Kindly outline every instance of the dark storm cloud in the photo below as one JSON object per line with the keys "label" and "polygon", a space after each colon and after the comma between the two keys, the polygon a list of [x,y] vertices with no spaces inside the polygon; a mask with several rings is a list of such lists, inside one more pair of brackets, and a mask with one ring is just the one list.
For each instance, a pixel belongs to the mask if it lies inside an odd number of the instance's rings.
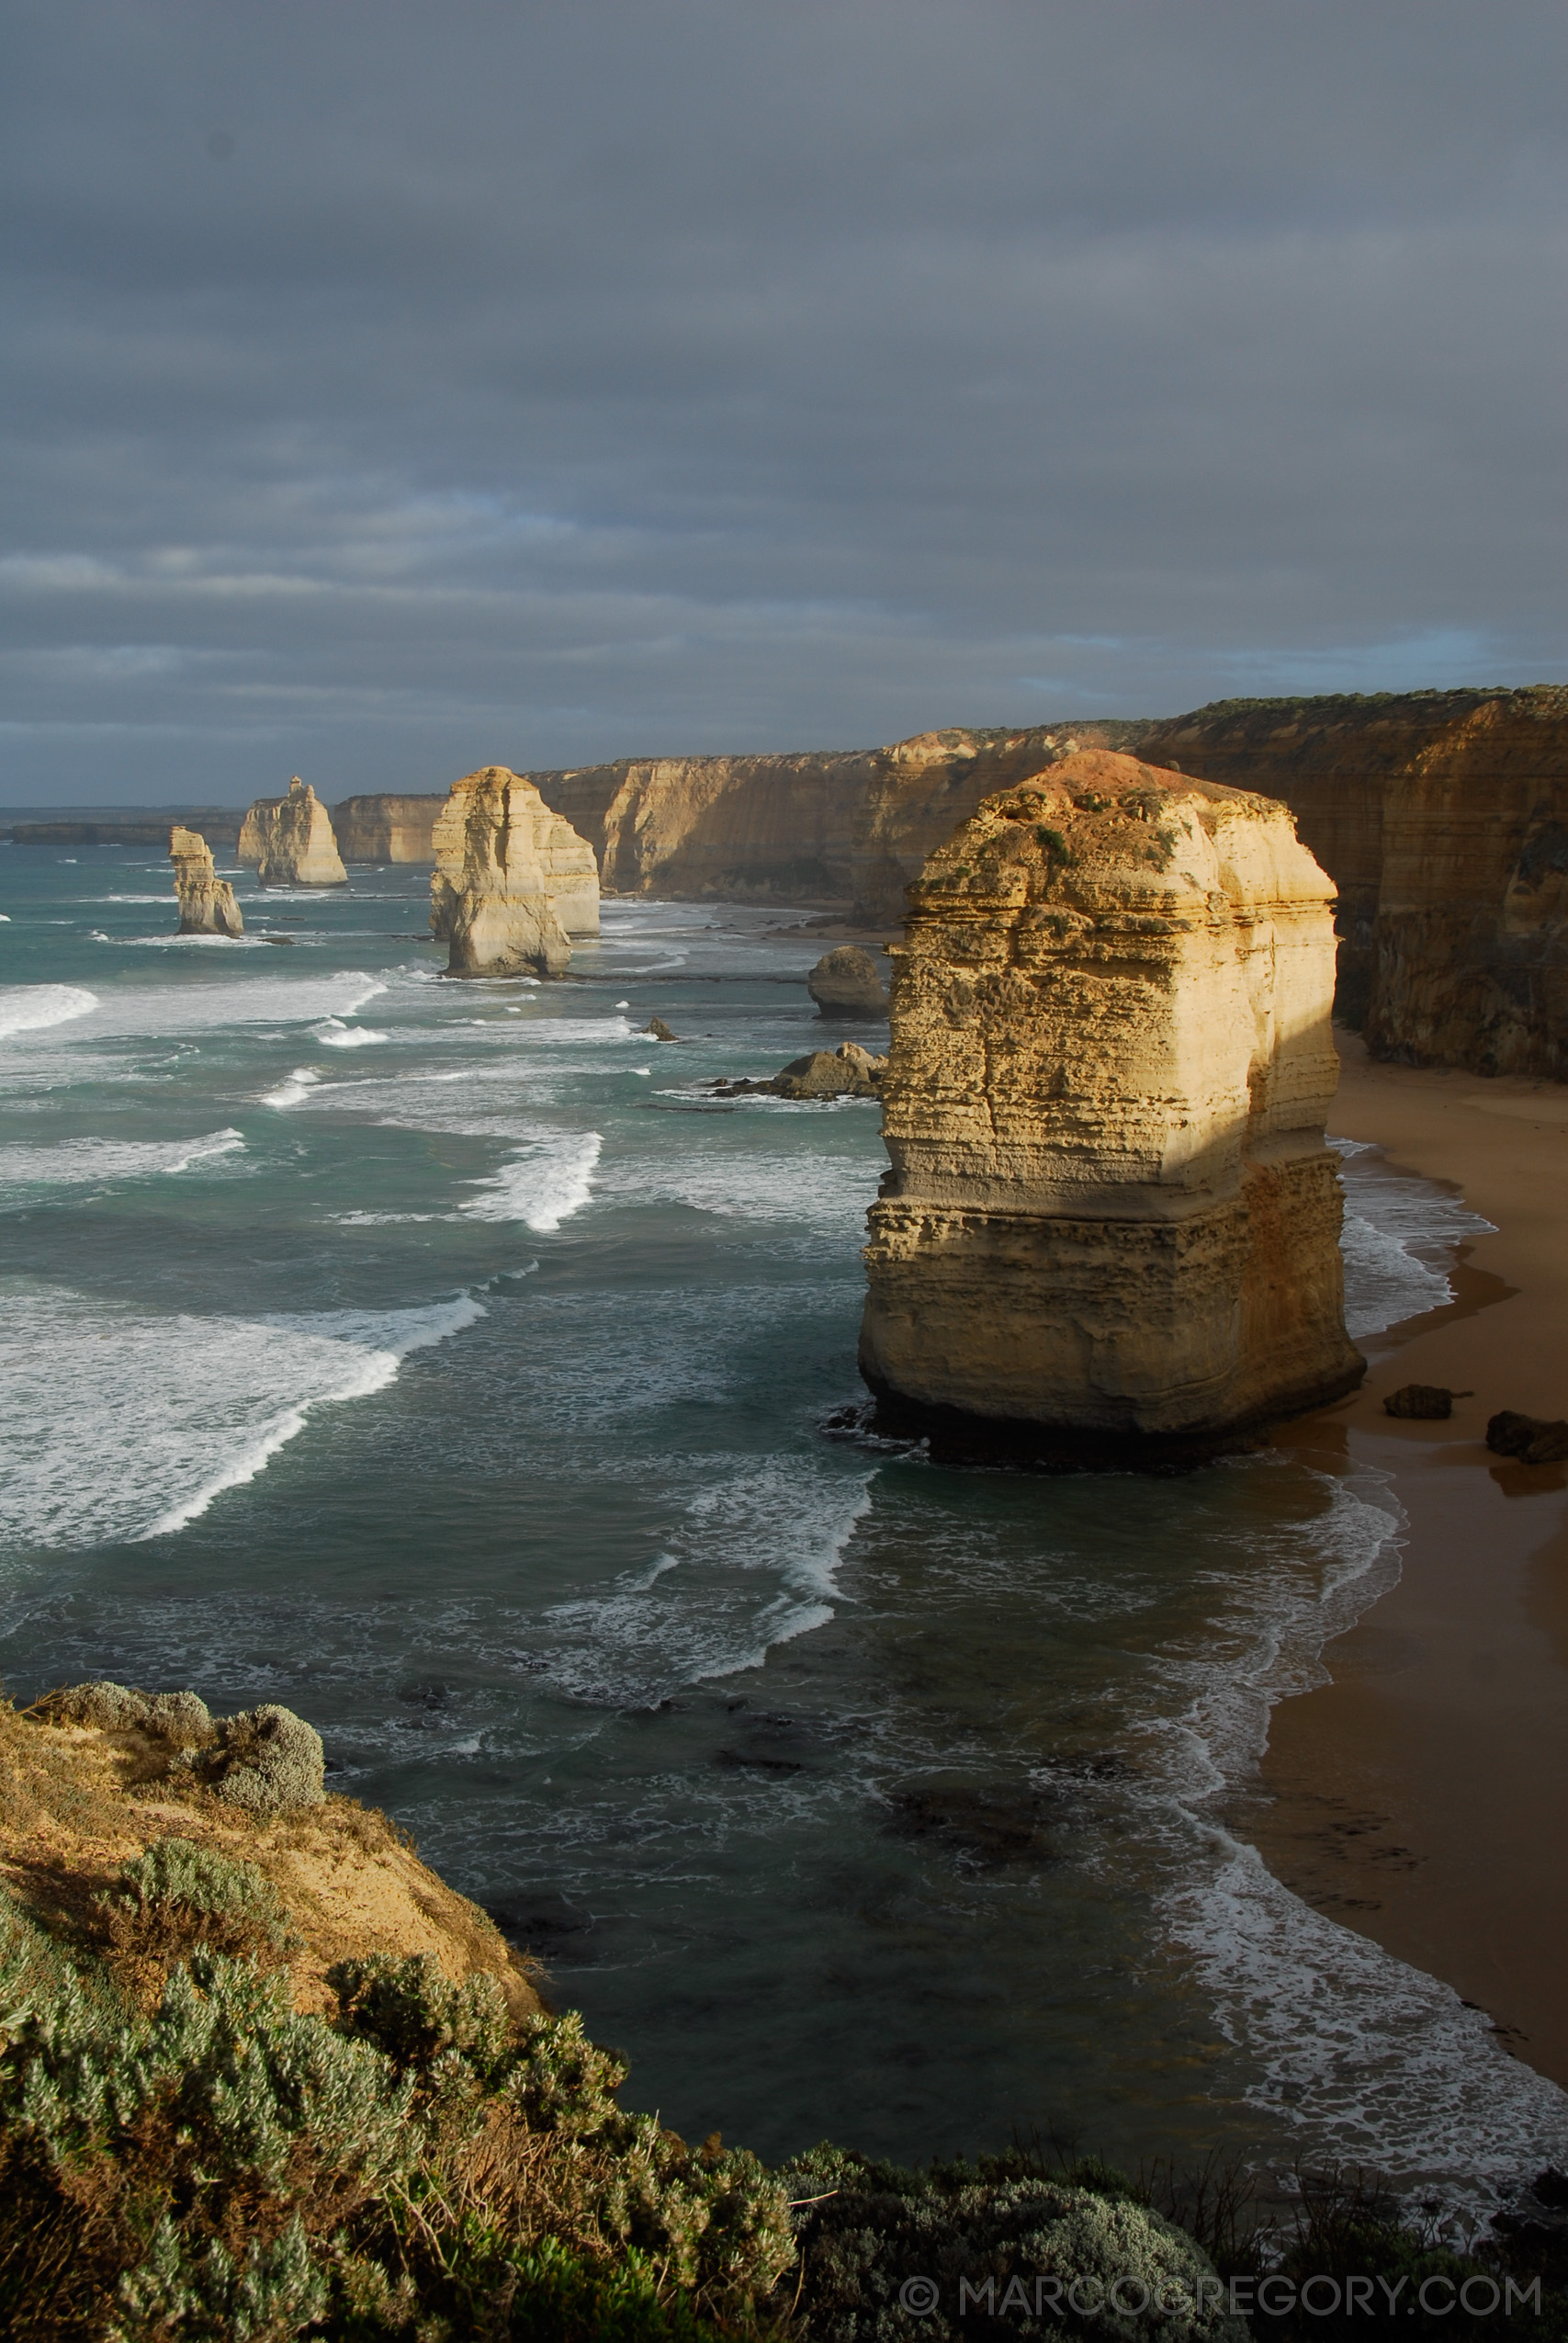
{"label": "dark storm cloud", "polygon": [[1222,692],[1529,680],[1559,672],[1563,24],[1557,6],[1450,0],[840,0],[835,6],[568,0],[544,6],[288,0],[51,4],[9,9],[7,457],[16,484],[1,572],[7,764],[0,798],[246,796],[299,768],[324,788],[436,787],[481,759],[538,764],[640,751],[866,743],[933,725],[1170,710]]}

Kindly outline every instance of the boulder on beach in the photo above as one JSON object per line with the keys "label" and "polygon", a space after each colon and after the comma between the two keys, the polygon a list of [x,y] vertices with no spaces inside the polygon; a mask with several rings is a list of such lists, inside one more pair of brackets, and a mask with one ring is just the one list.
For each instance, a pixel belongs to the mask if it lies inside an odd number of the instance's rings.
{"label": "boulder on beach", "polygon": [[1568,1462],[1568,1421],[1536,1419],[1517,1411],[1504,1409],[1493,1415],[1488,1423],[1485,1437],[1486,1445],[1492,1452],[1531,1464]]}
{"label": "boulder on beach", "polygon": [[1384,1411],[1392,1417],[1409,1420],[1444,1421],[1451,1417],[1453,1399],[1474,1396],[1472,1391],[1454,1391],[1447,1387],[1411,1383],[1386,1396],[1382,1403]]}

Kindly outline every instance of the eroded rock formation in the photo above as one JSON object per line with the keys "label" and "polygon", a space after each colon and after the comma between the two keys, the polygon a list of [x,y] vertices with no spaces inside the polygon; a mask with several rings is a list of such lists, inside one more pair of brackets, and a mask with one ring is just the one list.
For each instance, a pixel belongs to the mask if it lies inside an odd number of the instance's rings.
{"label": "eroded rock formation", "polygon": [[926,864],[894,971],[890,1062],[882,1085],[890,1169],[872,1214],[861,1367],[888,1419],[957,1437],[1009,1437],[1048,1461],[1180,1462],[1352,1388],[1365,1369],[1344,1332],[1337,1163],[1324,1143],[1324,1118],[1338,1073],[1328,1026],[1334,972],[1331,887],[1279,804],[1105,753],[1086,753],[987,801]]}
{"label": "eroded rock formation", "polygon": [[330,810],[339,850],[345,862],[366,862],[381,865],[433,864],[435,858],[433,836],[434,825],[446,801],[445,794],[424,795],[361,795],[336,802]]}
{"label": "eroded rock formation", "polygon": [[432,877],[431,932],[449,940],[449,975],[563,974],[570,959],[570,936],[598,933],[598,882],[592,850],[542,798],[531,783],[505,768],[491,765],[454,783],[433,833],[437,866]]}
{"label": "eroded rock formation", "polygon": [[276,800],[256,800],[248,810],[240,836],[238,859],[256,862],[258,880],[265,886],[329,887],[345,885],[347,877],[326,807],[316,798],[312,787],[295,775],[285,797]]}
{"label": "eroded rock formation", "polygon": [[1461,1064],[1483,1073],[1568,1077],[1568,688],[1545,686],[1525,690],[1223,703],[1155,728],[1140,753],[1284,799],[1297,815],[1301,836],[1337,883],[1340,938],[1338,1013],[1364,1029],[1372,1054],[1416,1064]]}
{"label": "eroded rock formation", "polygon": [[823,1018],[879,1018],[886,1014],[887,1000],[876,960],[862,947],[845,945],[829,952],[811,969],[807,979],[807,989]]}
{"label": "eroded rock formation", "polygon": [[763,1093],[798,1101],[878,1097],[888,1061],[852,1043],[844,1043],[836,1051],[816,1050],[789,1062],[773,1078],[717,1081],[711,1086],[711,1094],[721,1097]]}
{"label": "eroded rock formation", "polygon": [[175,824],[169,832],[169,855],[175,869],[175,885],[179,909],[179,934],[242,934],[244,922],[230,882],[217,877],[213,855],[202,834]]}
{"label": "eroded rock formation", "polygon": [[851,904],[856,919],[874,928],[902,921],[904,887],[917,875],[926,855],[983,797],[1077,745],[1122,746],[1148,727],[1134,723],[987,730],[948,729],[875,750],[638,760],[528,775],[544,797],[594,848],[604,887],[613,892]]}

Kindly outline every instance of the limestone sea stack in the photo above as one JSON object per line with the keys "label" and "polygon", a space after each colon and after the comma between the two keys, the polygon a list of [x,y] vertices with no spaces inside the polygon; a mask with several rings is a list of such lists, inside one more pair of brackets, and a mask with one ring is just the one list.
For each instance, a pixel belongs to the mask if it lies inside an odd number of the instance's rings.
{"label": "limestone sea stack", "polygon": [[213,855],[200,833],[175,824],[170,831],[170,858],[174,866],[175,892],[179,904],[179,934],[240,935],[243,931],[243,917],[230,882],[216,877]]}
{"label": "limestone sea stack", "polygon": [[432,834],[436,864],[432,879],[431,932],[449,940],[448,974],[458,976],[561,975],[570,960],[570,937],[599,933],[598,874],[593,852],[563,818],[551,811],[532,784],[502,766],[479,769],[454,784]]}
{"label": "limestone sea stack", "polygon": [[887,1001],[875,958],[861,946],[844,945],[829,952],[813,967],[807,979],[807,989],[822,1018],[882,1018],[887,1013]]}
{"label": "limestone sea stack", "polygon": [[256,861],[259,882],[265,886],[330,887],[346,885],[347,877],[326,807],[316,798],[312,788],[295,775],[284,798],[254,802],[241,832],[239,858]]}
{"label": "limestone sea stack", "polygon": [[1344,1331],[1337,1165],[1323,1133],[1338,1071],[1329,1029],[1334,980],[1333,889],[1278,802],[1102,752],[1079,754],[987,800],[924,866],[895,968],[884,1126],[891,1166],[872,1212],[861,1364],[887,1427],[925,1429],[949,1446],[1010,1449],[1053,1464],[1170,1466],[1194,1460],[1355,1387],[1365,1367]]}

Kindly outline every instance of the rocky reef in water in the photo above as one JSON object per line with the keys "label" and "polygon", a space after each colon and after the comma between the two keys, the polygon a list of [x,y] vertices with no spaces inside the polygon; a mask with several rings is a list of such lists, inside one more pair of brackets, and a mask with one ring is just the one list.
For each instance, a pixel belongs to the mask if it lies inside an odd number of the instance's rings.
{"label": "rocky reef in water", "polygon": [[503,767],[491,765],[454,783],[433,832],[436,865],[432,879],[431,933],[449,942],[448,973],[456,976],[561,975],[570,963],[571,937],[599,933],[598,874],[592,847],[547,806],[529,781]]}
{"label": "rocky reef in water", "polygon": [[326,807],[317,799],[312,787],[295,775],[285,798],[254,802],[239,833],[238,859],[256,864],[258,879],[263,886],[330,887],[346,885],[347,877]]}
{"label": "rocky reef in water", "polygon": [[1363,1030],[1373,1055],[1418,1065],[1462,1065],[1483,1074],[1568,1077],[1568,687],[1223,702],[1154,728],[1139,753],[1283,799],[1296,815],[1301,836],[1337,884],[1340,943],[1338,1014]]}
{"label": "rocky reef in water", "polygon": [[331,817],[340,852],[345,863],[364,862],[380,865],[434,864],[434,825],[446,802],[446,793],[427,795],[367,794],[343,799],[333,804]]}
{"label": "rocky reef in water", "polygon": [[1049,1463],[1170,1465],[1196,1459],[1354,1387],[1365,1370],[1344,1329],[1338,1171],[1323,1132],[1338,1070],[1329,1031],[1335,955],[1331,882],[1298,840],[1285,806],[1109,753],[1084,753],[986,802],[925,865],[894,968],[889,1066],[882,1082],[890,1170],[873,1210],[860,1363],[888,1429],[917,1427],[956,1447],[1001,1445]]}
{"label": "rocky reef in water", "polygon": [[217,877],[212,854],[203,835],[176,824],[169,832],[169,855],[174,866],[180,934],[241,935],[244,922],[230,881]]}

